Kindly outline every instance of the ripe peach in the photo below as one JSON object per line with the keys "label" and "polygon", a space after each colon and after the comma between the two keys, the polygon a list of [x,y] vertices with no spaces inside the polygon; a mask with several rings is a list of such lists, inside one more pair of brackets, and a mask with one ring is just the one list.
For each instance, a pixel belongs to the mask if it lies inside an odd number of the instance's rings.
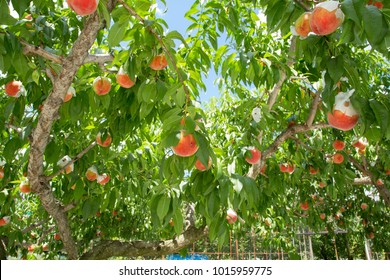
{"label": "ripe peach", "polygon": [[318,216],[320,216],[320,219],[325,220],[326,216],[326,214],[324,213],[322,213]]}
{"label": "ripe peach", "polygon": [[362,137],[358,139],[355,139],[352,144],[355,147],[361,150],[365,150],[366,146],[367,148],[368,143],[367,139],[363,137]]}
{"label": "ripe peach", "polygon": [[28,181],[27,180],[23,180],[25,181],[22,181],[19,187],[20,192],[25,193],[30,193],[31,191],[30,185]]}
{"label": "ripe peach", "polygon": [[294,172],[295,168],[295,166],[290,164],[289,164],[287,169],[287,173],[292,174]]}
{"label": "ripe peach", "polygon": [[360,149],[359,147],[358,152],[359,154],[364,155],[366,151],[366,148]]}
{"label": "ripe peach", "polygon": [[1,165],[0,167],[0,179],[3,179],[4,177],[4,169]]}
{"label": "ripe peach", "polygon": [[260,174],[265,175],[265,173],[267,166],[265,163],[261,168],[260,173]]}
{"label": "ripe peach", "polygon": [[378,179],[376,182],[376,185],[380,186],[384,185],[384,183],[382,179]]}
{"label": "ripe peach", "polygon": [[101,132],[99,132],[96,137],[96,140],[97,144],[103,147],[106,147],[110,146],[111,142],[112,142],[112,138],[110,134],[108,132],[107,134],[105,138],[105,139],[102,140],[101,138],[102,136]]}
{"label": "ripe peach", "polygon": [[105,174],[99,175],[98,174],[97,181],[100,185],[104,185],[109,182],[110,178],[110,176],[109,175],[104,173]]}
{"label": "ripe peach", "polygon": [[168,65],[167,60],[164,54],[160,54],[160,55],[155,56],[150,63],[149,67],[156,71],[164,69],[167,65]]}
{"label": "ripe peach", "polygon": [[56,233],[55,233],[53,237],[55,238],[53,239],[58,241],[62,239],[61,238],[60,234]]}
{"label": "ripe peach", "polygon": [[5,91],[8,96],[17,98],[18,97],[21,95],[22,87],[22,83],[19,81],[9,81],[5,86]]}
{"label": "ripe peach", "polygon": [[281,172],[286,173],[288,169],[288,165],[286,164],[280,164],[280,166],[279,167]]}
{"label": "ripe peach", "polygon": [[67,102],[72,99],[73,95],[74,97],[76,93],[74,88],[71,86],[68,90],[64,98],[64,102]]}
{"label": "ripe peach", "polygon": [[332,147],[333,145],[334,149],[340,151],[344,149],[345,145],[344,141],[342,141],[337,139],[333,142]]}
{"label": "ripe peach", "polygon": [[251,155],[246,157],[245,159],[248,163],[253,164],[255,164],[259,162],[261,158],[261,153],[257,148],[253,147],[251,147],[249,151],[250,151]]}
{"label": "ripe peach", "polygon": [[368,207],[369,206],[365,203],[361,203],[361,208],[362,210],[366,210]]}
{"label": "ripe peach", "polygon": [[316,5],[311,14],[310,21],[310,25],[311,29],[315,34],[320,35],[327,35],[333,33],[336,29],[340,27],[343,22],[344,18],[344,14],[340,8],[340,3],[337,1],[326,1],[320,3]]}
{"label": "ripe peach", "polygon": [[94,79],[93,84],[93,89],[97,95],[106,95],[111,89],[111,81],[109,78],[105,77],[98,77]]}
{"label": "ripe peach", "polygon": [[305,211],[307,211],[309,209],[309,205],[308,201],[304,201],[306,202],[301,202],[300,204],[300,208]]}
{"label": "ripe peach", "polygon": [[375,237],[375,234],[372,232],[370,232],[368,236],[371,240],[372,239]]}
{"label": "ripe peach", "polygon": [[279,169],[280,167],[280,171],[284,173],[288,173],[292,174],[293,173],[295,168],[294,165],[288,164],[280,164]]}
{"label": "ripe peach", "polygon": [[306,38],[311,31],[310,23],[311,13],[312,12],[304,12],[296,21],[294,27],[291,28],[293,35],[298,35],[302,38]]}
{"label": "ripe peach", "polygon": [[0,226],[4,226],[8,224],[9,224],[9,223],[11,219],[9,216],[4,216],[4,217],[0,219]]}
{"label": "ripe peach", "polygon": [[328,112],[327,116],[328,118],[328,123],[333,127],[345,131],[352,129],[358,122],[359,116],[357,112],[350,102],[350,97],[354,91],[354,89],[346,93],[341,92],[336,95],[334,107],[332,112]]}
{"label": "ripe peach", "polygon": [[184,130],[181,130],[180,136],[180,140],[176,146],[172,147],[173,152],[177,155],[183,157],[188,157],[194,155],[197,151],[199,147],[198,146],[195,139],[194,135],[190,133],[188,133]]}
{"label": "ripe peach", "polygon": [[98,6],[99,0],[67,0],[67,2],[70,8],[77,14],[81,16],[85,16],[91,14],[95,12]]}
{"label": "ripe peach", "polygon": [[237,214],[233,209],[229,209],[227,210],[227,214],[226,218],[229,224],[232,224],[236,222],[237,220]]}
{"label": "ripe peach", "polygon": [[341,164],[344,160],[344,156],[342,154],[338,153],[334,154],[332,157],[333,163],[337,164]]}
{"label": "ripe peach", "polygon": [[131,88],[133,85],[134,87],[135,82],[131,80],[129,76],[123,69],[121,66],[117,74],[116,75],[116,80],[119,85],[124,88]]}
{"label": "ripe peach", "polygon": [[379,9],[382,9],[384,5],[382,2],[376,1],[375,2],[371,0],[366,4],[375,6]]}
{"label": "ripe peach", "polygon": [[86,176],[89,181],[93,181],[97,179],[98,175],[98,174],[97,170],[95,166],[91,166],[93,167],[88,168],[86,172]]}
{"label": "ripe peach", "polygon": [[49,251],[49,244],[48,243],[44,243],[42,246],[42,250],[45,252]]}
{"label": "ripe peach", "polygon": [[35,250],[37,246],[34,244],[32,244],[28,246],[28,252],[30,252],[30,253],[34,251]]}
{"label": "ripe peach", "polygon": [[309,166],[309,173],[313,175],[317,174],[319,170],[319,169],[314,168],[313,166]]}
{"label": "ripe peach", "polygon": [[200,160],[198,159],[196,160],[195,165],[196,169],[200,170],[198,171],[203,171],[207,170],[211,167],[212,163],[211,158],[209,158],[208,165],[208,167],[204,166]]}
{"label": "ripe peach", "polygon": [[65,173],[68,174],[72,172],[73,172],[74,168],[74,163],[68,164],[73,160],[67,155],[65,156],[57,162],[57,165],[61,168],[63,168],[65,165]]}
{"label": "ripe peach", "polygon": [[386,175],[390,175],[390,169],[387,169],[385,172]]}
{"label": "ripe peach", "polygon": [[319,187],[322,188],[326,187],[326,183],[324,182],[319,182]]}

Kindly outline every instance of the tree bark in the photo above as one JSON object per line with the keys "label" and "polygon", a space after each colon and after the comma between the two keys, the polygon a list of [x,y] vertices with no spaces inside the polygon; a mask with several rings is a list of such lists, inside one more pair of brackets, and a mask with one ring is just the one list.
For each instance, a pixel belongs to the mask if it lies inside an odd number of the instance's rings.
{"label": "tree bark", "polygon": [[38,195],[44,208],[54,219],[56,223],[69,259],[77,259],[78,255],[77,247],[72,235],[66,212],[61,204],[54,195],[51,189],[50,181],[44,176],[43,161],[44,152],[50,139],[50,133],[54,122],[59,117],[58,113],[66,92],[70,86],[79,68],[84,62],[88,55],[89,50],[93,44],[101,27],[101,21],[97,12],[94,12],[85,22],[84,28],[75,42],[69,56],[62,60],[62,71],[54,81],[53,87],[52,91],[44,103],[43,109],[39,117],[37,125],[32,134],[28,170],[28,176],[32,191]]}
{"label": "tree bark", "polygon": [[197,229],[192,227],[182,234],[171,240],[161,241],[137,241],[125,242],[117,240],[104,240],[83,255],[82,255],[80,259],[87,260],[99,260],[108,259],[112,257],[120,257],[133,258],[142,256],[145,257],[158,257],[176,252],[188,246],[206,235],[205,227]]}

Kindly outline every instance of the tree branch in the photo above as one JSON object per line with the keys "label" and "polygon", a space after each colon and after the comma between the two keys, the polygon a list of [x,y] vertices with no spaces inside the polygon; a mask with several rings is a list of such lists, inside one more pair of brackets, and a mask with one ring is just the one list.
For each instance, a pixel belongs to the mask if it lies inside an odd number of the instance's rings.
{"label": "tree branch", "polygon": [[304,3],[302,2],[304,1],[298,0],[294,0],[294,1],[297,5],[301,7],[307,12],[311,10],[311,8]]}
{"label": "tree branch", "polygon": [[24,131],[20,128],[11,124],[5,123],[5,127],[9,128],[10,129],[14,130],[19,134],[23,132]]}
{"label": "tree branch", "polygon": [[142,256],[157,257],[177,252],[183,248],[187,247],[207,234],[205,228],[200,228],[198,229],[191,227],[187,231],[171,240],[159,241],[133,241],[127,242],[116,240],[106,240],[102,241],[88,252],[82,255],[80,259],[89,260],[107,259],[113,257],[120,257],[133,258]]}
{"label": "tree branch", "polygon": [[61,64],[63,63],[64,59],[63,57],[56,55],[47,51],[40,47],[32,45],[21,39],[20,42],[24,47],[23,52],[25,55],[30,54],[34,54],[42,57],[54,62],[54,63]]}
{"label": "tree branch", "polygon": [[312,104],[308,117],[306,121],[306,125],[310,127],[312,125],[315,118],[319,103],[321,102],[320,95],[321,97],[321,93],[322,92],[318,91],[317,92],[314,99],[313,98]]}
{"label": "tree branch", "polygon": [[103,64],[109,62],[111,62],[114,58],[112,55],[108,54],[97,54],[93,55],[89,55],[85,58],[84,63],[85,64],[92,63]]}
{"label": "tree branch", "polygon": [[247,176],[255,180],[260,173],[261,167],[265,163],[266,159],[276,152],[277,148],[285,141],[289,138],[298,133],[303,133],[311,130],[329,128],[331,125],[324,123],[320,123],[311,126],[303,125],[295,125],[288,128],[279,135],[274,141],[262,154],[260,162],[257,164],[255,164],[251,167],[246,176]]}
{"label": "tree branch", "polygon": [[367,169],[366,167],[361,164],[354,158],[352,156],[348,156],[349,161],[360,171],[361,171],[363,175],[368,176],[372,183],[378,191],[380,195],[383,199],[385,203],[389,208],[390,206],[390,190],[386,188],[386,186],[382,184],[378,184],[377,177],[376,179],[372,172]]}
{"label": "tree branch", "polygon": [[[32,138],[28,169],[28,176],[32,190],[38,195],[44,208],[55,220],[64,244],[64,247],[68,254],[68,259],[75,259],[78,257],[77,248],[72,236],[71,231],[66,213],[61,205],[55,197],[47,180],[43,175],[43,158],[44,152],[48,143],[51,129],[54,122],[57,118],[59,109],[62,104],[66,92],[70,86],[77,71],[84,61],[88,54],[88,50],[90,49],[94,42],[101,25],[98,13],[96,11],[93,15],[89,16],[85,23],[84,28],[75,42],[69,56],[65,59],[61,59],[62,66],[62,70],[55,82],[51,93],[46,100],[41,113],[39,117],[37,125],[32,134]],[[42,54],[47,56],[47,53]]]}
{"label": "tree branch", "polygon": [[[286,69],[282,69],[281,72],[279,81],[276,83],[271,93],[270,94],[268,101],[269,110],[270,112],[272,108],[276,101],[277,97],[280,92],[283,85],[287,77]],[[287,63],[287,67],[291,67],[293,64],[295,60],[296,40],[296,36],[292,37],[292,38],[289,50]]]}
{"label": "tree branch", "polygon": [[66,168],[68,166],[76,162],[77,161],[91,149],[95,146],[96,146],[96,141],[93,141],[90,145],[73,158],[73,159],[60,169],[56,172],[46,177],[46,180],[49,181],[53,179],[55,177],[61,174]]}

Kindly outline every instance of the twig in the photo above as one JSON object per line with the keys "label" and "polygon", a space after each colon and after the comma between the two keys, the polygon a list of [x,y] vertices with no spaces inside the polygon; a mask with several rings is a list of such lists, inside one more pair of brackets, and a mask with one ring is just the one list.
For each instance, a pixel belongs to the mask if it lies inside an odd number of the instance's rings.
{"label": "twig", "polygon": [[315,118],[316,113],[318,108],[318,106],[321,101],[320,97],[322,92],[318,91],[317,92],[314,99],[313,100],[312,104],[308,117],[306,121],[306,125],[310,127],[312,125]]}
{"label": "twig", "polygon": [[20,231],[24,234],[31,231],[36,228],[41,226],[49,221],[49,219],[45,219],[43,220],[38,222],[30,225]]}
{"label": "twig", "polygon": [[294,0],[295,3],[301,7],[307,12],[311,10],[309,6],[308,6],[300,0]]}
{"label": "twig", "polygon": [[20,128],[11,124],[6,123],[5,126],[6,127],[10,129],[15,130],[18,134],[19,132],[19,134],[23,132],[24,131]]}
{"label": "twig", "polygon": [[37,244],[41,244],[45,238],[55,227],[55,225],[53,225],[51,226],[41,234],[40,238],[38,239]]}
{"label": "twig", "polygon": [[77,155],[70,161],[64,166],[56,172],[46,177],[46,180],[49,181],[53,179],[55,177],[61,174],[66,168],[68,166],[74,163],[78,160],[83,156],[91,149],[96,145],[96,141],[93,141],[91,144]]}
{"label": "twig", "polygon": [[[281,76],[279,80],[275,85],[269,97],[268,102],[269,112],[272,108],[276,101],[277,97],[281,90],[282,86],[285,81],[287,77],[286,69],[282,69],[284,70],[281,70]],[[287,67],[291,67],[293,64],[295,60],[296,40],[296,39],[295,35],[292,39],[289,50],[287,65]]]}
{"label": "twig", "polygon": [[303,133],[312,130],[329,128],[331,125],[324,123],[318,123],[320,124],[315,124],[311,126],[303,125],[295,125],[288,128],[280,134],[266,150],[262,154],[261,158],[260,163],[253,165],[245,176],[255,179],[260,174],[261,166],[264,166],[265,160],[275,153],[278,148],[285,140],[298,133]]}
{"label": "twig", "polygon": [[51,71],[51,70],[50,68],[46,68],[46,75],[48,76],[52,83],[53,85],[55,82],[55,77]]}
{"label": "twig", "polygon": [[30,53],[35,54],[54,62],[58,64],[62,64],[64,60],[64,58],[49,52],[40,47],[32,45],[28,43],[21,39],[20,41],[23,46],[24,46],[23,53],[26,55]]}
{"label": "twig", "polygon": [[378,179],[374,177],[373,173],[368,170],[366,166],[364,166],[357,161],[356,159],[351,156],[348,156],[349,161],[359,170],[364,174],[362,175],[368,176],[370,179],[372,183],[378,191],[380,195],[383,199],[385,203],[389,208],[390,206],[390,191],[384,185],[380,184],[377,183],[379,182],[375,180]]}

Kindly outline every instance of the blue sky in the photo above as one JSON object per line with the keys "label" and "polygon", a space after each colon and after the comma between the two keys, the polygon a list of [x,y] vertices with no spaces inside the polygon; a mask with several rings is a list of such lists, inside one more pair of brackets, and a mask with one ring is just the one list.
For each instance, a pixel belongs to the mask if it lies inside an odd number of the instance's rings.
{"label": "blue sky", "polygon": [[[186,37],[186,33],[187,27],[192,23],[184,17],[185,13],[189,10],[194,1],[192,0],[166,0],[166,7],[159,1],[157,0],[158,8],[159,9],[166,12],[160,15],[167,23],[169,27],[169,30],[176,30]],[[204,78],[204,82],[207,88],[207,92],[201,92],[199,101],[203,102],[207,102],[212,96],[219,96],[218,87],[214,84],[214,80],[217,78],[214,71],[210,71],[208,78]]]}

